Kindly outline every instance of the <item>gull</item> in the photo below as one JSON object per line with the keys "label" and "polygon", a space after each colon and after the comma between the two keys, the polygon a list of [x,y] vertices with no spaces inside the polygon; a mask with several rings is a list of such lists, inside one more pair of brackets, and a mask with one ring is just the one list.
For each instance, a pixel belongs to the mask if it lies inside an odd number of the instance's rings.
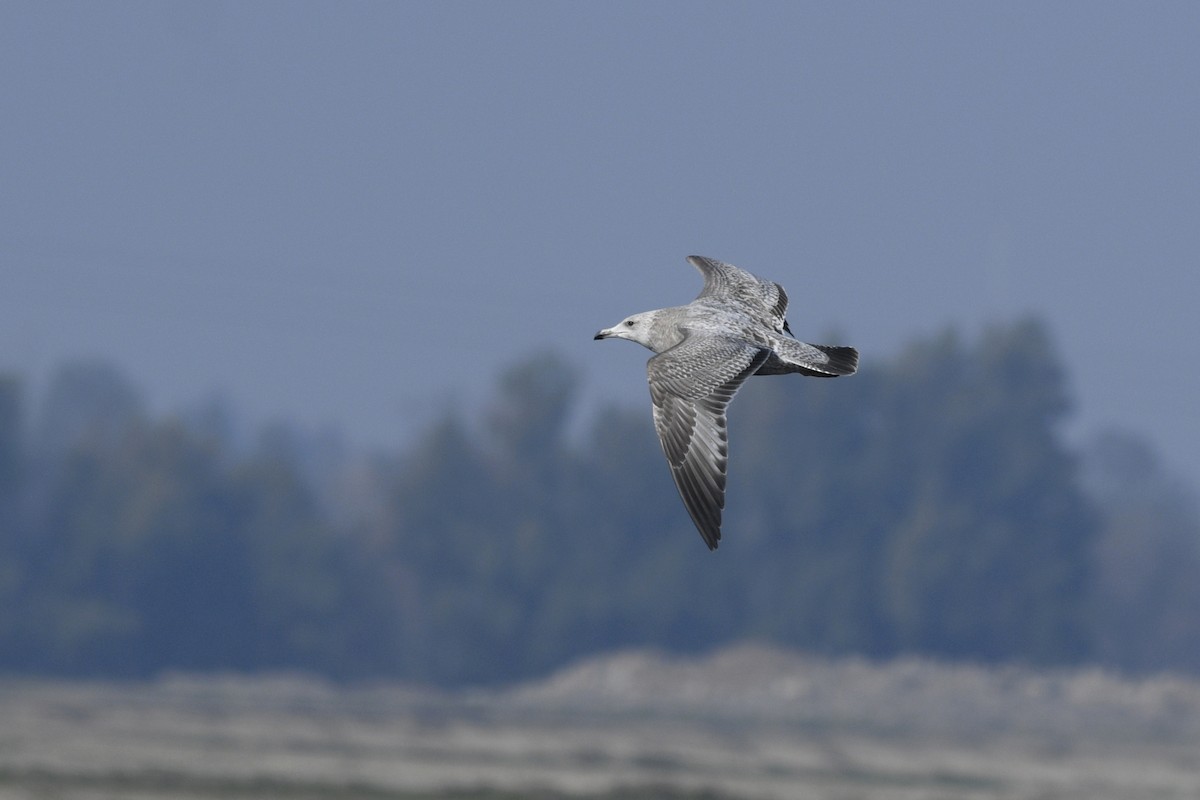
{"label": "gull", "polygon": [[702,256],[689,256],[687,260],[700,271],[705,283],[698,297],[689,304],[637,313],[595,334],[594,339],[624,338],[642,345],[657,354],[646,363],[655,427],[676,486],[690,516],[710,551],[718,548],[725,494],[728,447],[726,408],[748,376],[796,373],[816,377],[835,377],[855,373],[859,356],[856,348],[810,344],[793,339],[785,315],[789,299],[780,283],[761,279],[738,267]]}

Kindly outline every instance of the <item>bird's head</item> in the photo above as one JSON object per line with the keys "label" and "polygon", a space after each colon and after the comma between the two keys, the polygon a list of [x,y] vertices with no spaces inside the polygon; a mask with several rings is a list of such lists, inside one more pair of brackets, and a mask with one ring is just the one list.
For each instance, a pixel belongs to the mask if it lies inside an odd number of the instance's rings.
{"label": "bird's head", "polygon": [[596,340],[612,338],[627,339],[649,347],[653,323],[656,312],[650,311],[629,316],[613,327],[600,330],[593,336]]}

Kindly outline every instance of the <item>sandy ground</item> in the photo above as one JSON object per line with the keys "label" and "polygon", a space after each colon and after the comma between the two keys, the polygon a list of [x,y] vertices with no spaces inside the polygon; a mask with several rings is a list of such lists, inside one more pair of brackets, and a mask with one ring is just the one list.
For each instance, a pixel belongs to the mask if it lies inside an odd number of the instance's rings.
{"label": "sandy ground", "polygon": [[1054,672],[951,666],[913,660],[877,665],[855,660],[823,660],[757,647],[741,647],[697,661],[670,660],[651,653],[627,653],[583,663],[541,682],[497,691],[449,694],[398,686],[337,687],[304,677],[170,676],[144,684],[0,680],[0,800],[275,798],[556,797],[726,797],[840,800],[1026,799],[1141,800],[1200,797],[1200,683],[1170,676],[1129,681],[1095,670]]}

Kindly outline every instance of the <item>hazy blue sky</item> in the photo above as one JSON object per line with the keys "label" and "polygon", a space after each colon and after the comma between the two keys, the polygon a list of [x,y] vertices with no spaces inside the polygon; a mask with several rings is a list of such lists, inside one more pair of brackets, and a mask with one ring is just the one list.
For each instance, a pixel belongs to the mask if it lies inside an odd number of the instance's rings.
{"label": "hazy blue sky", "polygon": [[589,398],[645,404],[644,350],[590,337],[630,312],[691,300],[700,284],[684,255],[711,254],[780,281],[791,291],[791,328],[811,340],[835,328],[870,361],[952,321],[967,331],[1032,310],[1048,319],[1071,369],[1083,431],[1114,423],[1148,434],[1172,461],[1200,482],[1200,312],[1200,3],[327,3],[40,3],[0,3],[0,365],[39,381],[64,357],[101,355],[126,369],[159,410],[187,406],[220,389],[255,419],[273,415],[342,424],[355,441],[390,447],[460,392],[483,393],[501,367],[543,345],[581,359]]}

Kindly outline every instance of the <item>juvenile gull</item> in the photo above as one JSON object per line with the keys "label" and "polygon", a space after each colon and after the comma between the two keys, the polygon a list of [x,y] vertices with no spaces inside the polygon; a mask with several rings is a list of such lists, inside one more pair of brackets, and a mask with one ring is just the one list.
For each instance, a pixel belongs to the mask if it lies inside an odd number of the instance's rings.
{"label": "juvenile gull", "polygon": [[718,546],[724,501],[728,452],[726,410],[735,393],[749,376],[795,373],[816,377],[835,377],[855,373],[859,356],[855,348],[807,344],[794,339],[785,317],[788,299],[783,287],[726,263],[699,256],[689,256],[687,260],[703,274],[704,286],[697,298],[687,305],[641,312],[597,333],[594,339],[619,338],[635,341],[657,354],[646,363],[655,427],[684,505],[710,550]]}

